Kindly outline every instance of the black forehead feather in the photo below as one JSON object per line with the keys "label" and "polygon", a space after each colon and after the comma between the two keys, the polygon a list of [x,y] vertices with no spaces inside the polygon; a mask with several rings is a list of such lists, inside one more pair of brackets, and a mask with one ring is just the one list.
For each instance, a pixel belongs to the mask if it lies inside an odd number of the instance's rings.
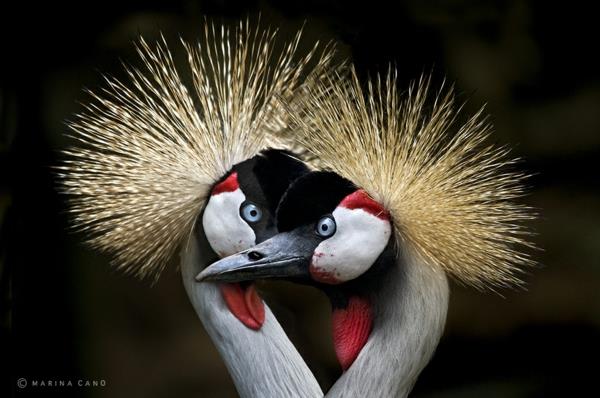
{"label": "black forehead feather", "polygon": [[353,183],[333,172],[321,172],[308,173],[295,181],[288,189],[281,200],[277,212],[277,217],[278,229],[282,232],[291,230],[300,226],[317,221],[321,216],[331,213],[337,206],[343,198],[353,192],[357,189]]}
{"label": "black forehead feather", "polygon": [[295,157],[293,153],[283,150],[269,149],[262,152],[258,155],[234,166],[233,170],[238,173],[238,181],[242,190],[248,199],[268,207],[273,213],[285,191],[294,180],[308,172],[306,165]]}

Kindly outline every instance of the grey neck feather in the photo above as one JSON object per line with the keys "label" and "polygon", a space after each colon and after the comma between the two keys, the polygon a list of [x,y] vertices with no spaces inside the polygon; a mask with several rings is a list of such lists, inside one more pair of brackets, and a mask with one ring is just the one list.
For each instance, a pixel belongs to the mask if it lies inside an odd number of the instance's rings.
{"label": "grey neck feather", "polygon": [[406,397],[411,390],[419,374],[431,358],[442,334],[446,318],[449,295],[448,280],[442,271],[419,262],[415,256],[406,255],[390,272],[377,296],[372,298],[374,309],[373,329],[369,339],[352,365],[338,380],[327,394],[326,397]]}
{"label": "grey neck feather", "polygon": [[218,349],[230,373],[240,397],[244,398],[295,397],[323,397],[322,390],[313,375],[296,349],[289,339],[269,308],[265,304],[265,322],[259,331],[250,330],[230,313],[217,286],[212,283],[198,283],[193,279],[206,265],[206,257],[202,253],[209,253],[207,244],[200,245],[195,238],[191,240],[181,254],[181,268],[184,285],[189,298],[195,310],[212,340]]}

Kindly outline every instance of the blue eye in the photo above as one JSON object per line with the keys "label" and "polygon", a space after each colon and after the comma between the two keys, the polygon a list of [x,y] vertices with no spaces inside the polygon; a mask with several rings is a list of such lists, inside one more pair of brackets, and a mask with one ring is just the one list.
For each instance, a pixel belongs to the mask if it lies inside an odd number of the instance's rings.
{"label": "blue eye", "polygon": [[336,222],[332,216],[325,216],[320,219],[316,225],[316,231],[319,236],[327,238],[333,235],[336,231]]}
{"label": "blue eye", "polygon": [[242,206],[240,212],[241,216],[246,222],[251,223],[255,223],[261,220],[262,216],[262,211],[259,207],[252,203],[247,203]]}

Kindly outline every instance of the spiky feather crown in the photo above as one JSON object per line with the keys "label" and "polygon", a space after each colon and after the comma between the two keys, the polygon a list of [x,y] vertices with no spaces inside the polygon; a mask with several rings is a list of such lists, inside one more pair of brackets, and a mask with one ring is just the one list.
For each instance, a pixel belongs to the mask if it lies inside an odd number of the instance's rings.
{"label": "spiky feather crown", "polygon": [[[318,43],[306,56],[296,56],[301,32],[278,52],[275,48],[276,31],[252,29],[248,20],[233,30],[206,23],[203,39],[195,46],[184,43],[194,88],[189,91],[181,79],[164,39],[151,48],[142,38],[137,49],[146,70],[125,67],[130,82],[123,82],[111,77],[106,78],[107,87],[98,94],[90,92],[94,101],[70,123],[73,136],[81,144],[64,152],[69,157],[59,169],[64,190],[70,197],[70,208],[76,228],[91,234],[89,242],[95,247],[114,256],[117,267],[139,276],[158,276],[171,256],[191,232],[212,185],[236,164],[254,156],[267,146],[277,142],[276,133],[287,125],[287,114],[282,107],[282,100],[292,102],[304,92],[309,81],[315,83],[315,78],[303,80],[316,54]],[[319,75],[330,61],[332,53],[329,48],[324,48],[309,76]]]}
{"label": "spiky feather crown", "polygon": [[392,216],[398,242],[409,245],[429,263],[440,266],[460,281],[479,288],[520,284],[519,274],[523,267],[531,264],[530,258],[519,250],[519,246],[530,246],[522,221],[531,218],[529,209],[512,201],[523,194],[523,174],[506,170],[515,160],[508,157],[508,150],[484,144],[491,130],[481,110],[462,125],[458,125],[452,90],[439,91],[430,109],[426,107],[430,82],[430,78],[423,78],[404,95],[397,91],[395,73],[390,70],[386,77],[371,80],[364,91],[353,69],[350,79],[342,83],[340,77],[333,75],[317,84],[310,94],[301,98],[303,112],[292,114],[299,142],[316,157],[323,166],[354,182],[387,208]]}

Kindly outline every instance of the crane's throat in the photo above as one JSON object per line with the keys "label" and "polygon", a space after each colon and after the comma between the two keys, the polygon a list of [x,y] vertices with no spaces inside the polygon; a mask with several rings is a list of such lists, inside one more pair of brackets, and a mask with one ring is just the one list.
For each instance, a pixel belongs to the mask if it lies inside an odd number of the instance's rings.
{"label": "crane's throat", "polygon": [[264,303],[257,292],[253,283],[243,285],[239,283],[224,283],[219,285],[224,300],[230,312],[241,322],[247,327],[253,330],[259,330],[263,325],[265,318],[265,312]]}
{"label": "crane's throat", "polygon": [[357,296],[351,296],[346,307],[334,309],[332,314],[333,332],[333,342],[336,355],[341,366],[344,371],[348,369],[355,360],[366,343],[368,339],[372,329],[373,318],[371,305],[368,299]]}

